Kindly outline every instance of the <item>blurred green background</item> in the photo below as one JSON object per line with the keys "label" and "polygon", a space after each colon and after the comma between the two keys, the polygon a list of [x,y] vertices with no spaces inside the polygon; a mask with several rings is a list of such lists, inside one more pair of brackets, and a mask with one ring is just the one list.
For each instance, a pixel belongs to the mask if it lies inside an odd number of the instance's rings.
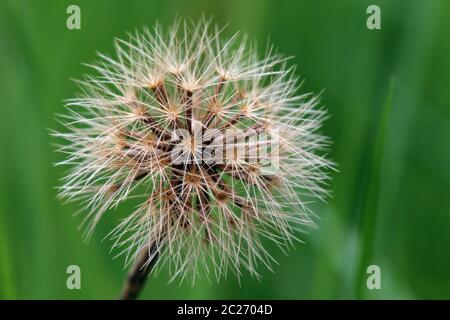
{"label": "blurred green background", "polygon": [[[327,204],[315,204],[315,210],[321,217],[320,228],[303,237],[304,245],[298,245],[286,255],[277,250],[271,250],[280,264],[274,266],[274,273],[262,269],[262,282],[244,275],[241,284],[232,276],[219,284],[200,280],[194,285],[167,284],[168,276],[164,270],[148,283],[142,298],[198,298],[351,299],[450,298],[450,37],[450,1],[393,0],[291,0],[216,1],[206,0],[138,1],[44,1],[0,0],[0,299],[109,299],[117,297],[125,275],[122,258],[115,259],[109,252],[110,241],[101,241],[118,219],[114,211],[105,217],[91,242],[85,245],[77,228],[82,218],[71,216],[77,209],[76,205],[62,205],[55,197],[55,187],[63,172],[51,165],[62,157],[55,153],[47,128],[60,129],[53,116],[63,111],[62,100],[73,96],[77,89],[70,78],[78,78],[89,70],[80,63],[95,61],[95,51],[112,53],[112,40],[143,26],[151,26],[158,20],[165,26],[170,25],[176,15],[198,18],[203,13],[221,25],[228,24],[226,35],[239,30],[264,44],[268,38],[286,55],[293,55],[300,74],[306,81],[302,91],[324,91],[323,102],[331,116],[322,130],[334,141],[330,157],[340,165],[331,185],[333,196]],[[66,287],[66,267],[72,264],[80,265],[82,275],[82,289],[70,291]],[[66,7],[77,3],[81,9],[82,30],[67,30],[66,25]],[[366,267],[372,264],[380,265],[382,289],[370,291],[366,287]],[[381,7],[382,30],[366,29],[366,9],[372,3]]]}

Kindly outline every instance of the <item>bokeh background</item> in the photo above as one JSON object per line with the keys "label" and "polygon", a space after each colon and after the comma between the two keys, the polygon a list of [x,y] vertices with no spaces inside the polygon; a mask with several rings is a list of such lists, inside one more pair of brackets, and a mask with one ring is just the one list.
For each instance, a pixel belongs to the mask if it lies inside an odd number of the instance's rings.
{"label": "bokeh background", "polygon": [[[292,62],[306,81],[301,90],[318,92],[325,88],[322,101],[331,115],[322,131],[334,141],[330,157],[340,165],[331,185],[333,196],[326,204],[315,204],[315,209],[321,217],[320,228],[301,238],[306,242],[285,255],[277,250],[271,251],[280,264],[274,266],[274,273],[261,269],[264,278],[260,281],[244,275],[240,283],[232,276],[219,284],[200,279],[195,285],[173,283],[167,285],[168,277],[164,270],[147,284],[142,299],[186,298],[361,299],[450,298],[450,37],[450,2],[445,0],[369,0],[241,0],[101,1],[76,0],[48,1],[0,0],[0,299],[111,299],[117,297],[125,275],[122,258],[114,259],[109,249],[111,243],[103,238],[118,218],[114,211],[105,217],[91,242],[85,245],[77,228],[82,218],[71,216],[78,209],[76,205],[63,205],[54,197],[62,169],[51,166],[62,156],[54,153],[53,140],[48,134],[48,128],[60,129],[53,115],[63,111],[62,100],[73,96],[77,88],[70,78],[79,78],[89,70],[80,63],[95,61],[95,51],[113,53],[112,39],[144,26],[151,26],[158,20],[165,26],[169,26],[176,16],[198,18],[203,14],[221,25],[228,24],[226,35],[239,30],[264,44],[268,38],[285,54],[295,56]],[[382,290],[369,291],[366,287],[366,267],[372,263],[381,267]],[[82,275],[82,289],[70,291],[66,287],[66,267],[72,264],[80,265]],[[81,9],[82,30],[67,30],[66,25],[66,7],[77,3]],[[371,3],[381,6],[382,30],[366,29],[366,9]]]}

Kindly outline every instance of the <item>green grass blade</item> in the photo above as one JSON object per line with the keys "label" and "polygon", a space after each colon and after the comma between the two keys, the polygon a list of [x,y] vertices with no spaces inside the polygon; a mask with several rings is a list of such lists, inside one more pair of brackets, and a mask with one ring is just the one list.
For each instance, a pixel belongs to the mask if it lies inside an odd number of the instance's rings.
{"label": "green grass blade", "polygon": [[382,163],[384,156],[385,144],[392,105],[392,101],[395,87],[395,78],[391,77],[388,92],[383,106],[377,133],[375,137],[370,164],[368,170],[365,195],[363,193],[363,201],[361,209],[360,227],[359,231],[360,237],[360,253],[358,265],[356,271],[356,277],[355,296],[359,299],[363,298],[364,294],[363,288],[366,288],[366,269],[371,263],[373,255],[376,237],[377,222],[379,207],[379,199],[381,183]]}

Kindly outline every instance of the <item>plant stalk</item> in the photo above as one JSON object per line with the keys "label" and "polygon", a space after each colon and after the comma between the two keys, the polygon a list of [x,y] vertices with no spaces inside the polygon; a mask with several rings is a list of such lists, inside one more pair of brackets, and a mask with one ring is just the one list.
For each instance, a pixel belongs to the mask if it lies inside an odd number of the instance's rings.
{"label": "plant stalk", "polygon": [[[120,300],[135,300],[139,295],[143,289],[148,278],[150,273],[156,264],[158,260],[160,254],[159,250],[160,250],[158,241],[154,241],[149,248],[144,248],[138,256],[136,260],[134,265],[130,271],[124,285],[120,298]],[[151,261],[148,260],[152,257]]]}

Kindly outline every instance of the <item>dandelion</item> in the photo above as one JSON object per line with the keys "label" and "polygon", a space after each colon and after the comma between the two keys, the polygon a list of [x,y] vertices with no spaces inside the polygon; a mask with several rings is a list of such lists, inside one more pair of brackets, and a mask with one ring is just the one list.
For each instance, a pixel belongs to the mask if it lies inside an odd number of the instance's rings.
{"label": "dandelion", "polygon": [[61,198],[81,202],[86,215],[82,223],[88,240],[104,213],[132,199],[139,204],[122,219],[108,235],[117,253],[125,255],[126,264],[134,263],[124,289],[123,298],[135,298],[149,274],[167,264],[172,279],[195,278],[200,275],[221,279],[230,271],[240,277],[244,269],[259,278],[258,267],[262,265],[270,269],[273,259],[263,245],[265,239],[271,239],[283,250],[293,245],[299,232],[306,231],[315,225],[308,204],[312,198],[323,199],[326,195],[327,169],[334,166],[324,156],[328,140],[317,132],[327,113],[318,107],[319,97],[310,94],[298,95],[299,83],[294,67],[287,67],[287,59],[268,48],[265,55],[260,57],[255,46],[237,35],[223,41],[222,31],[205,20],[195,23],[178,20],[166,34],[160,26],[130,35],[128,41],[115,40],[115,58],[100,54],[98,62],[90,66],[96,74],[79,81],[81,92],[78,97],[67,101],[68,113],[61,118],[68,132],[53,134],[67,141],[58,149],[67,156],[58,165],[69,165],[71,169],[64,178],[60,191]]}

